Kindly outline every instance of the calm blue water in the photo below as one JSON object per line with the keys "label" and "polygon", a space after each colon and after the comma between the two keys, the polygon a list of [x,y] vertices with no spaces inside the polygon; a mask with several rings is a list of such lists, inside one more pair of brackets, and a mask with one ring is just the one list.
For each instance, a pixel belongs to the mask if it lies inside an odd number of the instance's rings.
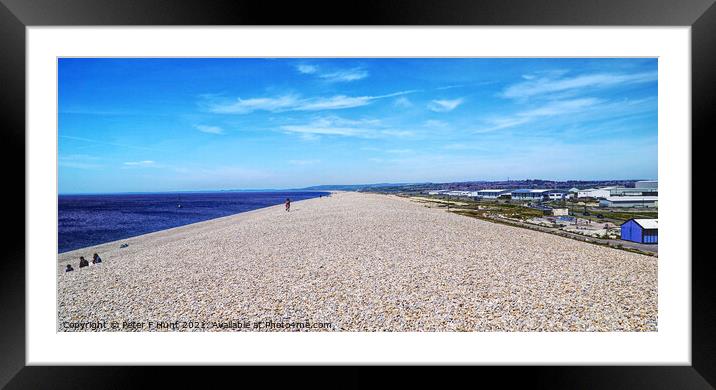
{"label": "calm blue water", "polygon": [[[140,194],[88,195],[60,195],[58,202],[58,249],[59,253],[188,224],[284,203],[286,198],[296,201],[328,195],[328,192],[221,192],[220,193]],[[183,205],[178,209],[177,204]]]}

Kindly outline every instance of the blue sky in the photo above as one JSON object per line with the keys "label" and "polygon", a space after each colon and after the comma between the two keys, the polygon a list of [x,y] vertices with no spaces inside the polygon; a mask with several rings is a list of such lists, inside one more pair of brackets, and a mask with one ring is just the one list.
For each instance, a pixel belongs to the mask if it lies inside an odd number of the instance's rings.
{"label": "blue sky", "polygon": [[657,59],[316,59],[59,59],[59,192],[70,193],[286,188],[325,184],[524,179],[648,179],[657,177]]}

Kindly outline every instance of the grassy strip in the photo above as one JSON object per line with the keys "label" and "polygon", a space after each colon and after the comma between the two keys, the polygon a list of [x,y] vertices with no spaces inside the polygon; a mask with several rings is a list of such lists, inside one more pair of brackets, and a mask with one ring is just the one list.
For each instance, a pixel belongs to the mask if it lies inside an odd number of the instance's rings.
{"label": "grassy strip", "polygon": [[650,256],[656,256],[656,253],[642,251],[634,248],[625,247],[620,244],[616,245],[612,245],[608,243],[604,243],[586,238],[576,237],[570,234],[563,233],[563,234],[549,231],[545,231],[520,224],[500,219],[491,218],[486,216],[483,214],[467,211],[460,210],[458,211],[450,211],[456,214],[476,218],[490,222],[497,223],[509,226],[517,227],[549,234],[557,235],[563,237],[575,240],[612,248],[640,254]]}
{"label": "grassy strip", "polygon": [[[507,215],[514,214],[515,217],[526,219],[543,216],[539,210],[532,209],[523,204],[517,203],[506,203],[503,201],[486,200],[478,201],[461,198],[459,201],[450,199],[444,196],[422,196],[418,197],[414,196],[407,196],[407,197],[427,202],[459,205],[465,208],[472,208],[477,210],[478,205],[484,207],[483,210]],[[591,214],[587,216],[582,215],[585,208],[584,202],[549,201],[544,204],[559,208],[567,208],[573,213],[580,218],[595,221],[611,220],[612,223],[619,224],[624,222],[632,218],[646,218],[651,219],[658,218],[658,211],[643,210],[627,211],[619,211],[597,208],[597,204],[586,206],[586,210]],[[597,218],[596,215],[601,215],[602,218]]]}

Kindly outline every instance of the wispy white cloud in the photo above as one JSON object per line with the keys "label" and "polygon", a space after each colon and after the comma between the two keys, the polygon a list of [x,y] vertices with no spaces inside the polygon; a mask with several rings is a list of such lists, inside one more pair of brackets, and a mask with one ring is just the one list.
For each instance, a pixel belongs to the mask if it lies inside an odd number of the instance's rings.
{"label": "wispy white cloud", "polygon": [[60,135],[57,137],[64,139],[76,141],[80,141],[88,143],[102,145],[115,146],[125,148],[144,150],[155,151],[160,151],[156,149],[148,147],[119,143],[87,138],[83,137],[70,136],[66,135]]}
{"label": "wispy white cloud", "polygon": [[389,149],[385,151],[387,152],[386,153],[403,155],[407,154],[411,154],[415,152],[411,149]]}
{"label": "wispy white cloud", "polygon": [[348,69],[329,70],[324,71],[316,65],[310,64],[302,63],[297,65],[296,64],[296,69],[299,73],[304,74],[314,75],[323,80],[329,82],[349,82],[363,79],[369,76],[369,71],[359,67]]}
{"label": "wispy white cloud", "polygon": [[581,75],[573,77],[566,77],[556,78],[551,76],[543,77],[538,77],[534,75],[522,75],[525,81],[514,84],[504,89],[500,96],[506,98],[517,99],[521,99],[533,97],[541,95],[580,89],[581,88],[598,88],[609,87],[624,84],[651,82],[657,80],[657,72],[644,72],[632,74],[601,73]]}
{"label": "wispy white cloud", "polygon": [[368,71],[360,68],[355,68],[353,69],[341,70],[333,72],[320,74],[319,76],[320,78],[330,82],[347,82],[360,80],[365,78],[369,75]]}
{"label": "wispy white cloud", "polygon": [[235,101],[227,102],[214,102],[208,103],[208,110],[215,113],[230,114],[245,114],[260,110],[267,111],[278,112],[292,110],[299,106],[300,99],[294,95],[285,95],[277,97],[255,98],[243,99],[238,97]]}
{"label": "wispy white cloud", "polygon": [[318,71],[318,67],[314,65],[306,64],[299,64],[295,67],[299,73],[306,74],[313,74],[317,72]]}
{"label": "wispy white cloud", "polygon": [[309,123],[300,125],[289,125],[281,126],[281,130],[291,133],[319,135],[335,135],[342,136],[365,137],[369,137],[373,132],[373,130],[358,125],[358,123],[350,123],[353,122],[334,118],[319,118]]}
{"label": "wispy white cloud", "polygon": [[432,100],[428,105],[428,109],[437,112],[447,112],[453,110],[463,103],[462,97],[457,99],[447,100],[448,99],[438,100]]}
{"label": "wispy white cloud", "polygon": [[603,103],[603,100],[594,98],[583,98],[579,99],[575,99],[558,101],[554,101],[536,108],[521,111],[513,115],[494,118],[487,120],[492,125],[485,129],[480,129],[475,132],[485,132],[518,126],[528,123],[540,118],[550,117],[573,114],[587,110],[599,104]]}
{"label": "wispy white cloud", "polygon": [[402,138],[403,137],[411,137],[416,135],[416,132],[411,130],[400,130],[390,129],[380,130],[379,134],[385,136]]}
{"label": "wispy white cloud", "polygon": [[399,96],[415,92],[413,91],[402,91],[388,94],[375,96],[355,96],[337,95],[329,97],[321,97],[303,98],[297,95],[286,95],[275,97],[252,98],[246,99],[238,98],[233,101],[224,101],[222,102],[212,101],[205,104],[210,112],[228,114],[245,114],[257,111],[284,112],[287,111],[310,111],[333,110],[344,109],[368,105],[375,100],[380,99]]}
{"label": "wispy white cloud", "polygon": [[321,137],[319,135],[311,133],[304,132],[302,133],[298,133],[299,136],[302,140],[307,141],[315,141],[320,140]]}
{"label": "wispy white cloud", "polygon": [[436,90],[446,90],[450,89],[459,88],[463,87],[465,85],[446,85],[448,86],[437,87]]}
{"label": "wispy white cloud", "polygon": [[95,156],[86,155],[82,154],[73,154],[69,155],[58,155],[58,165],[62,167],[80,169],[98,169],[103,167],[103,165],[99,163],[100,159]]}
{"label": "wispy white cloud", "polygon": [[215,126],[199,125],[195,125],[194,127],[201,132],[212,134],[222,134],[225,132],[224,131],[221,127]]}
{"label": "wispy white cloud", "polygon": [[336,127],[314,123],[303,125],[292,125],[282,126],[282,129],[288,132],[302,134],[325,135],[356,136],[367,136],[368,134],[365,130],[345,127]]}
{"label": "wispy white cloud", "polygon": [[322,136],[340,136],[366,138],[399,137],[409,137],[414,135],[414,131],[402,129],[393,129],[382,124],[381,121],[372,119],[361,119],[357,120],[349,119],[333,116],[316,118],[310,122],[303,124],[286,125],[279,127],[283,132],[302,135],[302,138],[308,140],[315,140]]}
{"label": "wispy white cloud", "polygon": [[483,150],[481,151],[489,150],[485,146],[480,144],[474,143],[462,143],[456,142],[458,143],[453,143],[447,144],[443,146],[443,149],[452,150]]}
{"label": "wispy white cloud", "polygon": [[155,161],[151,160],[143,160],[141,161],[134,161],[124,162],[123,164],[126,166],[135,166],[142,167],[153,166],[155,165]]}
{"label": "wispy white cloud", "polygon": [[409,108],[413,106],[413,103],[407,97],[403,96],[401,96],[394,100],[393,104],[397,107],[402,108]]}
{"label": "wispy white cloud", "polygon": [[424,127],[435,128],[445,128],[449,125],[445,121],[431,119],[426,121],[423,124]]}
{"label": "wispy white cloud", "polygon": [[320,160],[314,159],[298,159],[296,160],[289,160],[288,163],[292,165],[304,166],[307,165],[312,165],[316,164],[320,162]]}
{"label": "wispy white cloud", "polygon": [[329,98],[321,98],[302,101],[296,106],[295,110],[300,111],[309,111],[332,110],[349,108],[363,106],[368,104],[377,97],[364,96],[358,97],[353,97],[342,95],[337,95]]}
{"label": "wispy white cloud", "polygon": [[533,118],[547,116],[570,114],[576,111],[581,111],[604,101],[600,99],[594,98],[579,98],[581,99],[576,99],[552,102],[543,106],[518,113],[518,116],[526,118]]}

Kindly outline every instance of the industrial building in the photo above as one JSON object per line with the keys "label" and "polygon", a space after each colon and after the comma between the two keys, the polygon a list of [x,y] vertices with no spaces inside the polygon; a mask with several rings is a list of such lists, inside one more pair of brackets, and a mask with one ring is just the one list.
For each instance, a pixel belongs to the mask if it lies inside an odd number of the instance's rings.
{"label": "industrial building", "polygon": [[473,195],[471,191],[449,191],[445,193],[446,195],[455,196],[465,196],[465,197]]}
{"label": "industrial building", "polygon": [[616,187],[609,190],[611,196],[658,196],[658,189],[649,187],[639,188],[634,188]]}
{"label": "industrial building", "polygon": [[[645,184],[645,186],[633,188],[629,188],[618,186],[614,186],[599,188],[595,189],[595,188],[580,190],[576,193],[578,198],[596,198],[600,199],[609,197],[622,196],[658,196],[658,188],[654,186],[648,186],[651,184]],[[639,183],[648,183],[646,182],[636,182]],[[647,182],[650,183],[657,183],[655,182]]]}
{"label": "industrial building", "polygon": [[519,200],[536,201],[534,200],[540,201],[548,198],[549,189],[520,189],[511,191],[511,196],[513,200]]}
{"label": "industrial building", "polygon": [[477,191],[477,197],[479,197],[485,199],[496,199],[500,197],[501,196],[508,195],[509,191],[508,190],[500,189],[487,189],[483,190]]}
{"label": "industrial building", "polygon": [[440,190],[438,191],[431,191],[427,193],[430,195],[443,195],[448,196],[469,197],[476,197],[478,192],[474,191],[470,191],[444,190]]}
{"label": "industrial building", "polygon": [[623,240],[641,243],[654,244],[658,244],[658,219],[631,219],[621,224],[621,239]]}
{"label": "industrial building", "polygon": [[612,207],[635,208],[654,208],[658,207],[658,196],[609,196],[600,200],[599,205],[601,207]]}
{"label": "industrial building", "polygon": [[605,187],[603,188],[599,188],[597,189],[593,188],[581,190],[578,191],[577,196],[579,198],[605,198],[611,196],[611,190],[618,187]]}
{"label": "industrial building", "polygon": [[572,197],[572,192],[571,194],[569,190],[550,190],[547,195],[550,200],[563,200],[568,199]]}
{"label": "industrial building", "polygon": [[516,190],[512,190],[510,193],[513,200],[527,200],[531,201],[540,200],[562,200],[570,198],[572,195],[569,190],[543,189],[520,189]]}

